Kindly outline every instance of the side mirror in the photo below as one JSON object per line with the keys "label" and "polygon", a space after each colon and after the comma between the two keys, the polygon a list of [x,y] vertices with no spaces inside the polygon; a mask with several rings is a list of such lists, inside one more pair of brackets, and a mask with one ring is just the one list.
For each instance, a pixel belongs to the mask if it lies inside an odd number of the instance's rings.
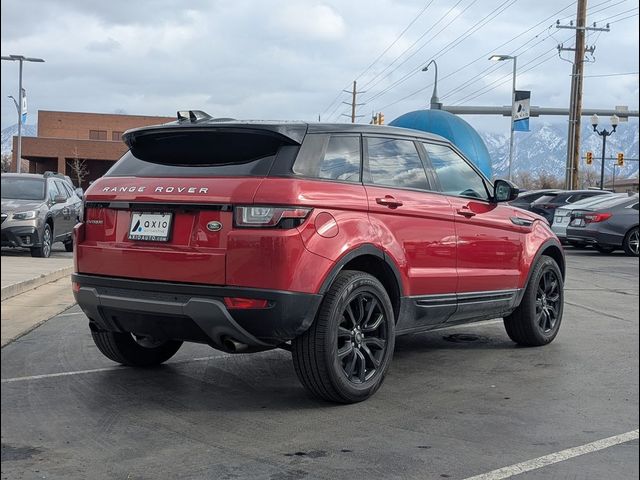
{"label": "side mirror", "polygon": [[65,196],[61,195],[56,195],[54,198],[54,204],[65,203],[67,199]]}
{"label": "side mirror", "polygon": [[514,184],[506,180],[499,179],[494,182],[494,186],[493,199],[494,202],[506,202],[511,201],[517,198],[519,191],[518,187]]}

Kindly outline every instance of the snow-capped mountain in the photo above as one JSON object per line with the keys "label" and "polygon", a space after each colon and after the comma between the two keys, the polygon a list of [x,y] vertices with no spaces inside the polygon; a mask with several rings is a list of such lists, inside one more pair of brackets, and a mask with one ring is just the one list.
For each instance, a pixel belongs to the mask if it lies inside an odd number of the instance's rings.
{"label": "snow-capped mountain", "polygon": [[[519,172],[527,171],[534,176],[544,173],[560,178],[564,178],[566,156],[567,126],[566,122],[551,123],[534,120],[531,132],[515,132],[515,154],[512,167],[514,176]],[[626,123],[620,123],[615,133],[607,138],[606,157],[615,157],[618,152],[623,152],[626,158],[639,158],[639,126],[637,120]],[[494,176],[505,178],[508,170],[509,138],[507,134],[498,134],[479,131],[488,149],[492,159]],[[599,172],[602,143],[602,138],[594,132],[586,120],[582,125],[581,145],[580,152],[583,157],[587,151],[592,151],[595,159],[591,168]],[[1,130],[2,153],[10,153],[12,148],[12,137],[17,135],[17,124]],[[625,166],[621,169],[616,166],[616,177],[621,178],[630,178],[638,175],[639,161],[625,161]],[[34,125],[23,125],[23,136],[35,136],[38,128]],[[605,173],[608,177],[613,172],[614,160],[609,160],[605,165]],[[582,160],[581,169],[586,168]]]}
{"label": "snow-capped mountain", "polygon": [[[515,152],[512,166],[513,174],[526,171],[535,176],[542,173],[549,174],[558,178],[564,178],[566,160],[567,124],[535,121],[530,132],[515,132]],[[637,159],[639,155],[639,131],[637,122],[620,123],[617,131],[607,138],[605,157],[616,157],[618,152],[624,153],[625,159]],[[484,132],[480,132],[492,158],[494,176],[505,178],[508,170],[509,144],[509,136]],[[597,170],[598,176],[600,171],[600,159],[602,155],[602,137],[596,134],[587,121],[582,123],[580,156],[584,157],[587,151],[592,151],[594,158],[593,164],[590,168]],[[616,178],[628,178],[638,175],[638,161],[625,161],[625,166],[621,168],[616,166]],[[615,160],[607,160],[605,164],[605,176],[612,175]],[[581,159],[580,170],[587,168]]]}
{"label": "snow-capped mountain", "polygon": [[[12,148],[12,138],[17,135],[18,131],[18,126],[19,125],[15,124],[6,128],[1,131],[1,154],[9,153],[10,155]],[[29,136],[37,136],[37,125],[26,125],[26,124],[22,126],[22,136],[28,137]]]}

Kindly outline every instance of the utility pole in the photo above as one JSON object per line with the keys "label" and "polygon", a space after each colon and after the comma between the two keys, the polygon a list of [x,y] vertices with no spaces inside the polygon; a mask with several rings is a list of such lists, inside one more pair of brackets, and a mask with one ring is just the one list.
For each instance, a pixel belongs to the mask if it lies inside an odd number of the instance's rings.
{"label": "utility pole", "polygon": [[574,48],[568,48],[558,44],[558,51],[574,51],[574,58],[571,77],[571,88],[569,112],[570,116],[569,121],[565,184],[566,189],[577,189],[579,180],[578,176],[582,103],[582,97],[585,54],[594,52],[596,46],[586,47],[585,42],[586,31],[609,31],[609,25],[605,28],[598,28],[595,24],[591,27],[586,26],[587,0],[578,0],[576,24],[571,23],[567,26],[556,23],[556,28],[572,29],[576,31],[575,44]]}
{"label": "utility pole", "polygon": [[354,79],[351,93],[345,89],[344,92],[352,94],[352,102],[341,102],[347,105],[351,105],[351,115],[342,114],[342,116],[346,116],[351,118],[351,123],[355,123],[356,118],[364,117],[361,115],[356,115],[356,110],[357,106],[365,105],[362,103],[358,104],[356,101],[358,94],[366,93],[363,91],[357,91],[357,83]]}

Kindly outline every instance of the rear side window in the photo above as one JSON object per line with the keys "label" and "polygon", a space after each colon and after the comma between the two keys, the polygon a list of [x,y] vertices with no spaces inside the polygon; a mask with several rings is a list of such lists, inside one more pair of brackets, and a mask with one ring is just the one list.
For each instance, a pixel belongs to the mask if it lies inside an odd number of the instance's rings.
{"label": "rear side window", "polygon": [[464,159],[448,146],[424,143],[429,159],[442,188],[442,192],[447,195],[477,198],[488,200],[489,196],[484,180]]}
{"label": "rear side window", "polygon": [[411,188],[425,190],[429,189],[425,170],[413,141],[384,138],[378,138],[368,137],[367,142],[368,163],[372,184],[402,188]]}
{"label": "rear side window", "polygon": [[341,136],[309,135],[305,140],[305,145],[293,167],[294,173],[314,178],[352,182],[361,182],[361,157],[359,136]]}
{"label": "rear side window", "polygon": [[155,132],[136,138],[132,147],[105,175],[110,176],[175,177],[242,176],[266,176],[279,153],[286,148],[298,148],[290,139],[265,131],[179,131]]}

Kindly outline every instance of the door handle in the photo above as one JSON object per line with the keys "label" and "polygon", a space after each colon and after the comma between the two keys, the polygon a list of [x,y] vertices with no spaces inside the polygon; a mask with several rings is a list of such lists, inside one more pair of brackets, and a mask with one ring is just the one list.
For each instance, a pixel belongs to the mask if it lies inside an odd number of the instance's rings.
{"label": "door handle", "polygon": [[380,198],[376,198],[376,203],[380,205],[386,206],[390,208],[396,208],[403,205],[403,202],[394,198],[393,196],[387,195],[387,196]]}
{"label": "door handle", "polygon": [[476,215],[476,214],[467,207],[466,206],[459,209],[456,212],[456,213],[463,216],[467,218],[470,218]]}

